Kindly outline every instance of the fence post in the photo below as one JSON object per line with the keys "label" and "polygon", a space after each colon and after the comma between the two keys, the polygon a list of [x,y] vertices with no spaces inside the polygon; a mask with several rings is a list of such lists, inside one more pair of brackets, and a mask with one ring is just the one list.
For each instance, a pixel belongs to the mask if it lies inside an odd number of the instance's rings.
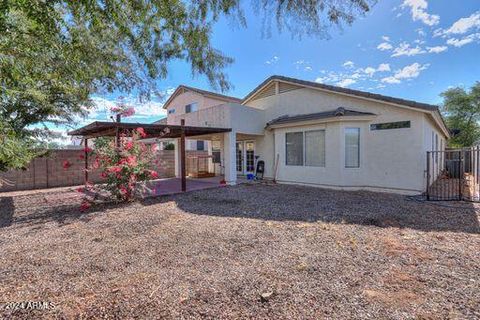
{"label": "fence post", "polygon": [[429,187],[430,181],[430,152],[427,151],[427,176],[426,191],[427,201],[431,200],[430,199]]}
{"label": "fence post", "polygon": [[464,150],[460,150],[462,151],[459,151],[459,174],[459,200],[462,200],[463,198],[463,185],[464,175],[463,168],[464,154]]}

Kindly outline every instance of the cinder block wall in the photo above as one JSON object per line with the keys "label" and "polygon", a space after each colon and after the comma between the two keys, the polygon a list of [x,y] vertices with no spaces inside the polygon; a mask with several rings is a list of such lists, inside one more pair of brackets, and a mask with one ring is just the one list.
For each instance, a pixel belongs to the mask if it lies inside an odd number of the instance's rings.
{"label": "cinder block wall", "polygon": [[[52,150],[48,156],[34,159],[25,170],[13,170],[5,172],[0,172],[0,179],[3,183],[0,187],[0,192],[22,190],[38,189],[80,185],[84,183],[84,167],[83,150]],[[152,169],[156,170],[161,178],[174,177],[174,150],[161,150],[157,152],[156,161],[152,165]],[[89,180],[93,183],[101,182],[100,170],[89,171]],[[187,157],[201,153],[206,155],[207,151],[187,151]],[[72,165],[66,170],[63,165],[66,160]],[[89,167],[93,161],[93,157],[89,157]],[[187,168],[188,173],[191,168]]]}

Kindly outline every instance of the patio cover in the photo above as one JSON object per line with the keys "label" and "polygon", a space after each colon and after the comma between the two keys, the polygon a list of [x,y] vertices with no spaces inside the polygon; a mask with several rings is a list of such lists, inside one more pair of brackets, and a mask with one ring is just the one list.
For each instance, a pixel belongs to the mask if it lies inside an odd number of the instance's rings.
{"label": "patio cover", "polygon": [[128,123],[124,122],[104,122],[96,121],[78,129],[68,132],[68,135],[75,136],[81,136],[85,138],[92,138],[104,136],[116,136],[117,132],[129,134],[130,131],[139,127],[142,127],[147,135],[147,138],[177,138],[181,137],[182,133],[187,137],[219,133],[230,132],[231,128],[200,127],[194,126],[171,125],[165,124]]}
{"label": "patio cover", "polygon": [[[191,136],[198,136],[210,134],[223,133],[232,131],[231,128],[197,127],[193,126],[184,126],[185,122],[182,118],[181,125],[155,124],[136,123],[112,122],[101,122],[97,121],[75,130],[68,132],[68,135],[75,136],[82,136],[85,140],[85,146],[88,146],[88,139],[105,136],[116,137],[117,143],[118,144],[120,134],[131,135],[134,129],[142,127],[147,135],[145,138],[180,138],[180,154],[181,164],[181,188],[184,193],[187,190],[186,185],[186,161],[185,138]],[[88,154],[85,150],[85,184],[88,180]],[[116,120],[120,120],[119,116]]]}

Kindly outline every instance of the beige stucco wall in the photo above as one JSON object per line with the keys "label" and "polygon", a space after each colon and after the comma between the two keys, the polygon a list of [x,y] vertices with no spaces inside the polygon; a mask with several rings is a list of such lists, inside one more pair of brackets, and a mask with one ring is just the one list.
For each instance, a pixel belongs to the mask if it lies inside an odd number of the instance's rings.
{"label": "beige stucco wall", "polygon": [[[426,151],[431,149],[431,132],[435,132],[446,145],[446,138],[429,115],[419,110],[394,106],[384,103],[307,88],[303,88],[252,101],[246,106],[214,100],[192,92],[187,92],[177,96],[168,107],[177,109],[175,113],[168,116],[168,124],[179,124],[181,117],[185,119],[187,125],[231,128],[237,135],[237,139],[254,140],[256,153],[266,164],[265,177],[274,178],[275,159],[279,157],[277,177],[278,182],[304,184],[345,189],[364,189],[413,194],[422,192],[425,187],[426,165]],[[285,162],[285,133],[289,132],[313,130],[324,129],[326,133],[326,167],[287,166]],[[339,107],[365,112],[370,112],[376,115],[365,121],[361,119],[353,119],[322,123],[292,124],[287,127],[265,130],[266,123],[280,116],[304,114],[333,110]],[[345,143],[344,130],[349,127],[360,127],[360,168],[345,168]],[[370,130],[370,124],[401,121],[411,121],[411,128],[387,130]],[[195,101],[199,106],[199,111],[184,115],[184,106]]]}
{"label": "beige stucco wall", "polygon": [[[277,172],[277,180],[281,182],[298,183],[349,189],[366,189],[408,193],[418,193],[423,191],[425,182],[425,131],[435,127],[423,112],[336,94],[323,92],[312,89],[300,89],[252,101],[248,105],[264,110],[266,122],[283,115],[298,115],[333,110],[339,107],[376,114],[375,119],[367,122],[360,121],[344,122],[346,121],[314,124],[284,128],[279,128],[266,132],[262,138],[257,139],[257,152],[266,163],[266,175],[273,178],[276,155],[279,154],[279,166]],[[285,132],[326,129],[326,167],[290,166],[285,165]],[[344,130],[348,127],[360,127],[360,168],[345,168],[345,157]],[[394,122],[411,120],[411,128],[370,131],[370,123]],[[437,130],[439,136],[444,136]]]}
{"label": "beige stucco wall", "polygon": [[[171,102],[167,108],[167,124],[177,124],[172,122],[178,120],[180,116],[185,114],[185,106],[192,103],[198,103],[198,109],[201,110],[209,108],[216,105],[223,104],[224,102],[223,100],[219,100],[204,96],[195,92],[187,91],[175,97]],[[175,113],[171,114],[168,114],[168,110],[175,109]]]}

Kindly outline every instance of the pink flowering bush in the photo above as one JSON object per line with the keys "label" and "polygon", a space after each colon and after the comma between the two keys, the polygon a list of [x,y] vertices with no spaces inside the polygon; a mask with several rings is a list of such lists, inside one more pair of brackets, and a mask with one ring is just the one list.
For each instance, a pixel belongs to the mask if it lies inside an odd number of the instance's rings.
{"label": "pink flowering bush", "polygon": [[115,114],[121,115],[123,117],[129,117],[134,115],[135,114],[135,110],[134,108],[129,106],[122,101],[124,100],[121,100],[118,104],[118,105],[111,108],[110,109],[111,112]]}
{"label": "pink flowering bush", "polygon": [[150,169],[153,162],[154,164],[155,147],[151,148],[138,140],[147,136],[143,128],[138,128],[132,132],[132,138],[122,134],[120,140],[120,144],[117,148],[115,141],[104,139],[97,139],[94,152],[95,157],[95,161],[93,165],[94,169],[99,168],[102,170],[101,175],[105,179],[105,183],[102,188],[106,189],[117,201],[128,201],[133,199],[139,182],[158,178],[158,173]]}

